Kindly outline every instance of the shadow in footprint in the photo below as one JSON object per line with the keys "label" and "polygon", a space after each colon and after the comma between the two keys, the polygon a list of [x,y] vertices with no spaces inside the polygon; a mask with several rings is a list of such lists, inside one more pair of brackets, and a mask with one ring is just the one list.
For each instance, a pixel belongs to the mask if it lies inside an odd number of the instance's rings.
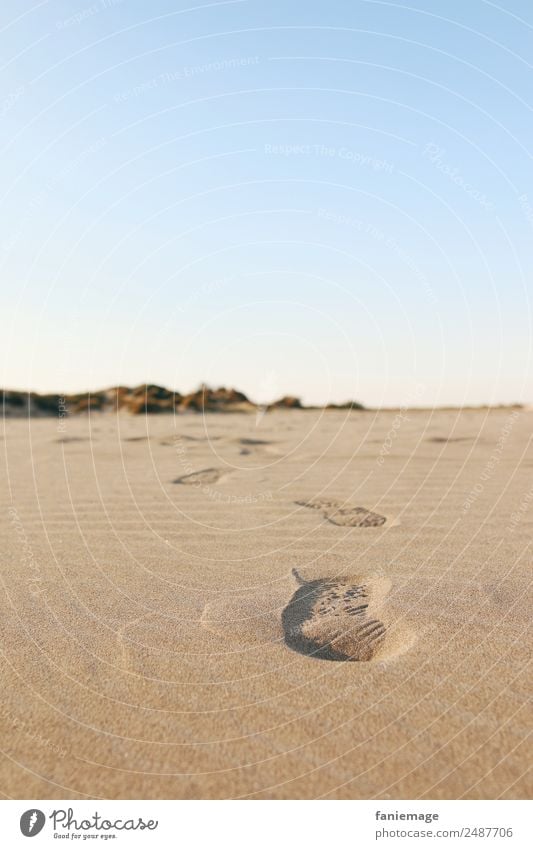
{"label": "shadow in footprint", "polygon": [[370,661],[385,639],[386,627],[380,619],[374,618],[369,610],[373,594],[371,586],[365,583],[352,583],[350,578],[324,579],[304,581],[295,569],[291,571],[300,585],[282,613],[282,624],[286,646],[294,651],[319,659],[335,661]]}
{"label": "shadow in footprint", "polygon": [[441,444],[455,443],[460,442],[469,441],[473,441],[472,437],[448,437],[436,436],[428,439],[427,441],[432,443]]}
{"label": "shadow in footprint", "polygon": [[172,482],[177,484],[192,485],[204,485],[217,483],[221,476],[221,471],[215,468],[208,468],[179,477]]}
{"label": "shadow in footprint", "polygon": [[251,446],[259,446],[270,445],[271,443],[270,441],[258,439],[248,438],[242,438],[237,441],[242,445]]}

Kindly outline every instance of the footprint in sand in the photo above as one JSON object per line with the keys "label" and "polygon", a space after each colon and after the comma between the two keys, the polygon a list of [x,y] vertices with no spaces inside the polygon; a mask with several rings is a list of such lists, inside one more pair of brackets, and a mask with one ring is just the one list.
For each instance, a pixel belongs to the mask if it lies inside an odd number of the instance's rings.
{"label": "footprint in sand", "polygon": [[[200,620],[201,627],[227,641],[228,650],[233,646],[241,650],[264,650],[267,645],[283,646],[314,659],[338,661],[386,661],[407,650],[414,643],[413,633],[400,615],[387,602],[387,595],[391,585],[387,578],[376,575],[370,576],[350,575],[339,577],[304,580],[294,568],[286,578],[271,585],[269,589],[259,587],[210,602],[205,607]],[[299,585],[294,592],[294,577]]]}
{"label": "footprint in sand", "polygon": [[239,454],[244,455],[249,455],[256,454],[259,456],[269,455],[280,456],[277,448],[273,447],[273,442],[269,440],[259,439],[247,437],[243,437],[234,441],[240,446]]}
{"label": "footprint in sand", "polygon": [[216,483],[221,477],[223,473],[219,469],[213,468],[209,468],[181,476],[172,481],[177,484],[192,485],[207,485]]}
{"label": "footprint in sand", "polygon": [[377,657],[383,658],[410,644],[405,630],[402,634],[397,628],[389,640],[388,618],[383,602],[391,583],[385,578],[364,578],[353,576],[305,581],[294,568],[292,573],[300,585],[282,613],[282,623],[286,645],[296,652],[320,659],[336,661],[369,661]]}
{"label": "footprint in sand", "polygon": [[386,517],[361,507],[348,506],[339,502],[321,499],[317,499],[309,501],[296,501],[296,505],[307,507],[313,509],[320,510],[325,518],[332,523],[339,526],[360,527],[377,527],[383,525],[387,521]]}

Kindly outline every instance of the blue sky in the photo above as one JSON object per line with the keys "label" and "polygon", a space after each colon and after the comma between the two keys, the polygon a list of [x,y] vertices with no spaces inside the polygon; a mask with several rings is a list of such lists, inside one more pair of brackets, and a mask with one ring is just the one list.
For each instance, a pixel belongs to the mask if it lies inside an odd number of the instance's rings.
{"label": "blue sky", "polygon": [[69,391],[154,381],[185,391],[203,382],[234,385],[261,402],[286,393],[300,394],[309,403],[355,398],[372,405],[494,403],[532,400],[532,264],[533,254],[532,81],[533,7],[527,2],[425,0],[409,7],[398,2],[175,2],[119,0],[32,3],[4,0],[0,14],[0,145],[0,254],[4,327],[0,343],[0,385],[12,388]]}

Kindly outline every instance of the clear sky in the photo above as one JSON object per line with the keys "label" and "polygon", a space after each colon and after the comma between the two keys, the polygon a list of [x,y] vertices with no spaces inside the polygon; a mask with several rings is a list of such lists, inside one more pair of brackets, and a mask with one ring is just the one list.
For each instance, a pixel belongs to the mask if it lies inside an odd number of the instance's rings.
{"label": "clear sky", "polygon": [[2,0],[0,15],[0,237],[1,289],[0,385],[8,388],[69,391],[154,381],[187,392],[202,382],[235,386],[261,402],[290,392],[310,403],[356,399],[371,405],[494,403],[533,400],[532,335],[533,199],[533,6],[530,0],[413,0],[412,4],[366,0],[243,0],[205,3],[192,0]]}

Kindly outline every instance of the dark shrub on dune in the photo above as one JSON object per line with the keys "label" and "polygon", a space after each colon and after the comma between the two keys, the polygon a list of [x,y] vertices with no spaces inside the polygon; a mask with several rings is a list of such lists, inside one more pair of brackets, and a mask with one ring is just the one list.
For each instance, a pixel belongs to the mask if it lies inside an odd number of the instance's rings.
{"label": "dark shrub on dune", "polygon": [[106,407],[106,398],[104,392],[98,393],[90,393],[70,395],[65,399],[68,413],[74,414],[95,411],[103,411]]}
{"label": "dark shrub on dune", "polygon": [[201,386],[196,392],[188,394],[181,399],[180,408],[184,410],[193,410],[197,412],[208,411],[223,411],[238,407],[242,410],[242,407],[247,405],[252,406],[246,395],[234,389],[229,389],[222,387],[216,390],[206,386]]}
{"label": "dark shrub on dune", "polygon": [[268,409],[302,409],[302,404],[300,398],[293,396],[285,396],[270,405]]}
{"label": "dark shrub on dune", "polygon": [[29,394],[24,393],[15,391],[4,390],[2,393],[2,400],[3,404],[7,407],[11,406],[20,408],[27,404],[29,399]]}
{"label": "dark shrub on dune", "polygon": [[183,398],[179,393],[173,392],[161,386],[153,384],[144,384],[136,387],[129,391],[127,395],[122,396],[122,405],[130,412],[134,414],[169,412],[173,411]]}
{"label": "dark shrub on dune", "polygon": [[31,393],[30,397],[31,399],[32,405],[37,411],[52,415],[58,413],[62,396],[54,394],[39,395],[35,393]]}
{"label": "dark shrub on dune", "polygon": [[366,408],[362,404],[356,401],[349,401],[339,404],[330,403],[326,407],[326,409],[331,410],[351,410],[349,409],[358,410],[363,410]]}

